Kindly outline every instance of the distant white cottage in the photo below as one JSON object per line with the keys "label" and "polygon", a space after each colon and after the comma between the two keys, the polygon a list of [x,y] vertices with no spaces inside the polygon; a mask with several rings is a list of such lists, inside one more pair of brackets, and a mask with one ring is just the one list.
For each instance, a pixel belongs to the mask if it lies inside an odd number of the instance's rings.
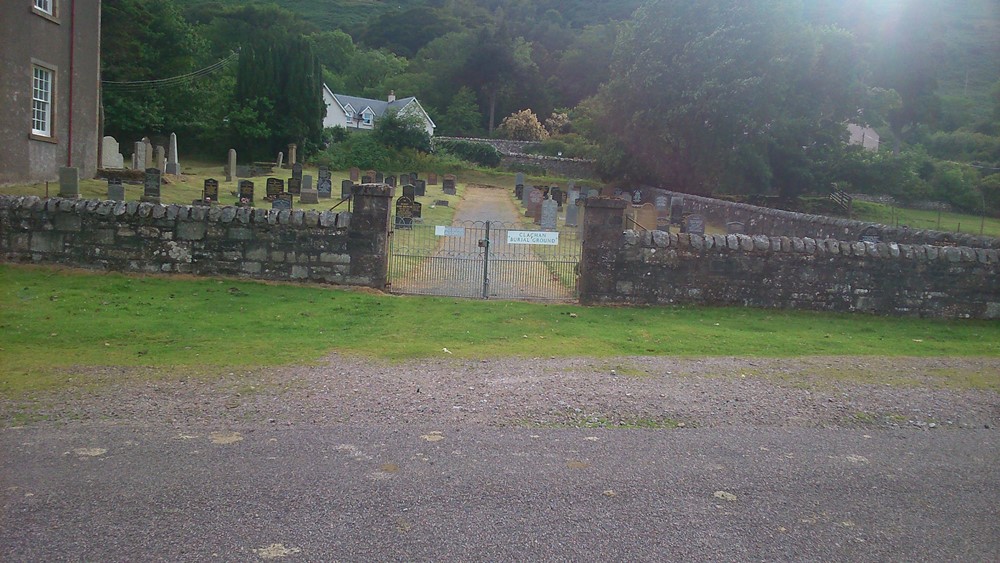
{"label": "distant white cottage", "polygon": [[849,144],[861,145],[866,149],[870,151],[878,151],[880,142],[880,138],[877,132],[873,129],[869,127],[864,127],[854,124],[848,124],[847,126],[850,137]]}
{"label": "distant white cottage", "polygon": [[386,101],[363,98],[333,93],[324,83],[323,90],[323,95],[326,108],[326,114],[323,124],[324,128],[340,126],[350,129],[372,129],[376,120],[383,116],[387,111],[396,111],[401,115],[416,115],[421,118],[429,136],[433,136],[436,125],[414,96],[397,100],[392,91]]}

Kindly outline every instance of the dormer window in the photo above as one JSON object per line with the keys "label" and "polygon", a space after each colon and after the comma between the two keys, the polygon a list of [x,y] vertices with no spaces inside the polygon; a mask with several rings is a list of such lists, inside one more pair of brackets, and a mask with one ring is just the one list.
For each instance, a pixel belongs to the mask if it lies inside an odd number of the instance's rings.
{"label": "dormer window", "polygon": [[373,122],[373,113],[368,110],[362,113],[363,124],[367,126],[371,126]]}

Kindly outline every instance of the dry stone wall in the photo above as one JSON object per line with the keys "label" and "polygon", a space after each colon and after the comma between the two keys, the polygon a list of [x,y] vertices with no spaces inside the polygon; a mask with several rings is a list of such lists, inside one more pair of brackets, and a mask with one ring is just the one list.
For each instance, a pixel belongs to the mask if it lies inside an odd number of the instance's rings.
{"label": "dry stone wall", "polygon": [[294,210],[273,210],[247,207],[162,205],[149,203],[1,196],[0,201],[0,254],[4,261],[56,264],[95,269],[135,272],[163,272],[234,276],[271,280],[298,280],[383,288],[386,271],[375,266],[385,261],[385,232],[377,219],[373,230],[352,228],[352,214]]}
{"label": "dry stone wall", "polygon": [[985,248],[839,241],[831,239],[735,235],[702,235],[625,231],[612,245],[585,245],[581,271],[588,280],[581,279],[581,301],[588,303],[675,304],[734,305],[930,317],[1000,319],[1000,256],[995,248]]}

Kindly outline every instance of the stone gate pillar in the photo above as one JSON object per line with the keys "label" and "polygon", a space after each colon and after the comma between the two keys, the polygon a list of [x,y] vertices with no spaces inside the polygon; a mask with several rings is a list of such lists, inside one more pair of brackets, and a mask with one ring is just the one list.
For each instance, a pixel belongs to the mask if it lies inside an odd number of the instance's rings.
{"label": "stone gate pillar", "polygon": [[581,302],[587,304],[600,302],[603,295],[611,295],[615,293],[615,258],[620,250],[624,225],[624,214],[629,202],[622,199],[596,198],[591,197],[584,201],[585,211],[584,215],[582,253],[580,265],[579,294]]}
{"label": "stone gate pillar", "polygon": [[362,184],[352,186],[353,209],[348,232],[348,251],[351,257],[350,274],[353,283],[383,290],[388,282],[388,247],[392,193],[392,188],[385,184]]}

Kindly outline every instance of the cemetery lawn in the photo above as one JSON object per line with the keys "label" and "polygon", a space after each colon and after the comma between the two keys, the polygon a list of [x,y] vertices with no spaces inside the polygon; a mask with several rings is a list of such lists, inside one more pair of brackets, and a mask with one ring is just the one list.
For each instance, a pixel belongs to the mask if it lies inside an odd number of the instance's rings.
{"label": "cemetery lawn", "polygon": [[877,203],[854,200],[853,205],[854,219],[888,225],[905,225],[913,229],[935,230],[949,232],[956,232],[993,237],[1000,237],[1000,219],[992,217],[983,218],[977,215],[942,211],[940,214],[936,211],[901,208]]}
{"label": "cemetery lawn", "polygon": [[[242,367],[313,364],[332,353],[392,362],[420,358],[452,359],[656,356],[699,357],[709,356],[758,357],[854,356],[913,357],[945,356],[1000,357],[1000,321],[947,321],[736,308],[674,307],[633,308],[395,296],[368,291],[226,279],[140,276],[28,266],[0,265],[0,396],[71,385],[73,369],[101,367],[144,368],[160,376],[209,374]],[[1000,381],[991,381],[988,386],[1000,388]]]}

